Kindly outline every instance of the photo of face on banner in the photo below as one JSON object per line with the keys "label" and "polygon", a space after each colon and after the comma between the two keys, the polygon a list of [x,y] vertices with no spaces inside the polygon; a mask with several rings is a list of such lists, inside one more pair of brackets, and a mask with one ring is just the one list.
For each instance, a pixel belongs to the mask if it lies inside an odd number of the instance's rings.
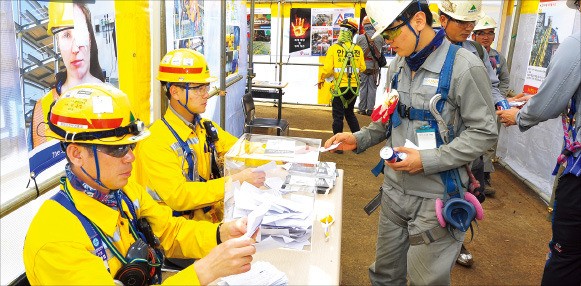
{"label": "photo of face on banner", "polygon": [[[92,16],[89,7],[97,5],[87,4],[56,2],[48,2],[48,19],[47,34],[53,36],[57,52],[60,56],[59,61],[60,70],[56,74],[48,92],[35,103],[32,114],[30,128],[31,126],[32,149],[51,139],[44,137],[47,125],[42,123],[46,119],[51,103],[69,89],[77,85],[87,83],[99,83],[106,82],[106,77],[111,76],[111,72],[117,68],[104,69],[99,61],[99,50],[94,28],[99,29],[100,35],[99,39],[113,45],[114,29],[113,13],[103,14],[97,25],[93,26]],[[106,75],[108,69],[110,73]]]}
{"label": "photo of face on banner", "polygon": [[[115,22],[115,4],[111,1],[103,1],[97,5],[89,1],[77,2],[50,1],[42,3],[37,16],[44,24],[38,24],[29,29],[23,30],[25,40],[35,37],[34,33],[45,32],[48,36],[35,41],[23,41],[21,48],[25,57],[21,71],[23,82],[22,96],[23,96],[29,155],[29,165],[32,178],[65,158],[58,141],[46,136],[48,128],[46,122],[52,103],[68,90],[80,84],[97,83],[108,83],[118,88],[117,48]],[[26,19],[21,16],[14,21],[20,21],[25,23]],[[28,11],[33,7],[26,7],[24,3],[22,9]],[[14,13],[19,17],[22,13]]]}

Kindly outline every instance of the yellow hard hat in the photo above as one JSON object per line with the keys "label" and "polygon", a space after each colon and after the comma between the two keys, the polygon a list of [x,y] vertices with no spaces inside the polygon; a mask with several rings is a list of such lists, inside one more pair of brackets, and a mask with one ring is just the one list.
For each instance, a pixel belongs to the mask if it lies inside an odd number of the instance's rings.
{"label": "yellow hard hat", "polygon": [[491,17],[487,15],[486,15],[478,21],[474,29],[474,31],[482,30],[487,29],[492,29],[497,28],[497,24],[495,20]]}
{"label": "yellow hard hat", "polygon": [[436,12],[437,14],[439,9],[437,3],[430,3],[429,6],[429,10],[432,12]]}
{"label": "yellow hard hat", "polygon": [[52,106],[48,116],[49,129],[46,135],[65,142],[76,143],[112,145],[123,145],[135,143],[148,137],[150,133],[142,121],[134,118],[127,95],[119,89],[107,84],[82,84],[74,87],[65,92]]}
{"label": "yellow hard hat", "polygon": [[439,10],[454,19],[462,21],[478,21],[482,16],[482,0],[443,0],[438,2],[438,6]]}
{"label": "yellow hard hat", "polygon": [[48,7],[48,11],[49,19],[47,29],[47,33],[52,36],[53,35],[64,29],[70,28],[74,28],[73,11],[73,2],[62,2],[50,1]]}
{"label": "yellow hard hat", "polygon": [[340,27],[344,27],[350,29],[353,34],[356,34],[358,30],[358,25],[355,19],[353,18],[346,18],[340,23]]}
{"label": "yellow hard hat", "polygon": [[170,82],[199,83],[208,83],[216,81],[217,77],[211,76],[204,55],[196,51],[188,49],[177,49],[167,53],[163,58],[160,64],[157,79],[161,81]]}

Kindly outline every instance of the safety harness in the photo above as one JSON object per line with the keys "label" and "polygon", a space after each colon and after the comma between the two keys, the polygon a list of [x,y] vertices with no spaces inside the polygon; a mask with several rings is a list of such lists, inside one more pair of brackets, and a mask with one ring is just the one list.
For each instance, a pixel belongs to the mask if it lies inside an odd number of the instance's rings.
{"label": "safety harness", "polygon": [[[195,162],[195,155],[189,144],[182,140],[177,133],[166,120],[165,118],[161,118],[164,124],[166,125],[177,141],[181,148],[188,165],[188,172],[186,178],[190,181],[206,182],[207,180],[197,174]],[[218,140],[217,132],[210,121],[204,121],[204,127],[206,130],[206,144],[203,151],[211,153],[211,172],[213,178],[220,178],[222,175],[216,161],[215,141]],[[179,211],[173,210],[173,216],[180,216],[190,214],[192,210],[184,211]],[[196,125],[200,125],[201,117],[196,114],[194,121]],[[213,208],[210,205],[202,208],[205,214]]]}
{"label": "safety harness", "polygon": [[[450,208],[449,211],[445,211],[444,216],[448,225],[448,229],[438,226],[418,234],[409,235],[409,241],[411,245],[426,244],[436,241],[444,237],[449,233],[454,236],[453,230],[457,229],[464,232],[469,228],[474,217],[470,212],[475,213],[474,207],[470,208],[470,203],[463,200],[463,187],[458,168],[440,172],[441,179],[446,189],[444,196],[446,203],[451,202],[458,205]],[[436,131],[436,142],[438,147],[453,140],[454,136],[453,129],[448,128],[436,119],[430,110],[417,109],[398,103],[398,106],[392,115],[386,135],[387,137],[391,136],[391,129],[397,127],[402,123],[400,117],[406,117],[410,120],[416,120],[427,121],[431,127]],[[437,101],[436,106],[437,113],[441,114],[449,93],[453,66],[455,56],[460,47],[456,45],[450,45],[441,71],[439,77],[439,81],[436,93],[441,95],[441,98]],[[407,220],[389,208],[386,212],[389,220],[402,227],[407,227]],[[372,169],[372,173],[377,177],[384,168],[384,161],[382,158],[377,166]],[[461,208],[464,211],[468,211],[468,217],[472,216],[472,219],[457,217],[459,212],[454,212],[455,207]],[[397,90],[398,79],[401,68],[395,73],[390,87]]]}
{"label": "safety harness", "polygon": [[572,174],[578,177],[581,176],[581,156],[573,157],[574,153],[581,150],[581,142],[574,141],[577,137],[577,133],[573,123],[574,121],[574,116],[577,110],[574,98],[571,98],[570,108],[567,114],[563,113],[562,116],[562,122],[564,137],[564,147],[557,159],[557,163],[553,171],[552,175],[556,175],[561,165],[567,163],[562,175]]}
{"label": "safety harness", "polygon": [[[355,45],[353,44],[348,48],[341,44],[346,53],[341,67],[338,76],[335,80],[334,86],[331,90],[332,97],[331,100],[332,100],[336,97],[340,98],[345,108],[347,108],[351,102],[353,102],[359,94],[359,76],[358,72],[354,72],[354,67],[355,67],[353,51]],[[339,86],[342,80],[343,76],[346,71],[348,79],[348,86],[345,90],[341,91]],[[349,91],[356,95],[348,100],[345,99],[344,96]],[[351,81],[353,76],[356,84],[354,91]]]}
{"label": "safety harness", "polygon": [[[74,203],[66,182],[66,177],[62,177],[59,183],[64,187],[50,199],[57,202],[74,215],[80,221],[92,244],[95,249],[94,255],[101,257],[109,272],[110,272],[106,250],[107,247],[119,260],[123,266],[131,265],[126,271],[131,270],[139,269],[135,263],[147,263],[154,268],[155,273],[150,278],[147,284],[160,284],[162,279],[161,270],[161,265],[164,256],[159,248],[159,241],[154,242],[150,236],[145,234],[140,230],[134,205],[124,192],[120,190],[114,191],[115,197],[117,201],[117,205],[121,216],[129,221],[129,230],[136,241],[140,239],[150,245],[154,250],[154,263],[137,259],[129,261],[121,253],[112,243],[97,225],[96,225],[85,216],[79,212]],[[128,206],[130,217],[122,210],[122,201]]]}

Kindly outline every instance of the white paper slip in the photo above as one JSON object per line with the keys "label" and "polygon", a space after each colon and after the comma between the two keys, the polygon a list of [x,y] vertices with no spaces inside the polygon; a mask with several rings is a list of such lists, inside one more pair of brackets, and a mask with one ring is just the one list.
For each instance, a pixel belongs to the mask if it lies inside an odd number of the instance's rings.
{"label": "white paper slip", "polygon": [[335,144],[334,144],[327,148],[321,147],[319,149],[320,152],[326,152],[337,148],[342,142],[340,142]]}
{"label": "white paper slip", "polygon": [[261,261],[257,261],[251,265],[251,269],[247,272],[235,275],[224,277],[218,282],[218,285],[288,285],[288,278],[285,273],[279,270],[271,264],[267,262]]}
{"label": "white paper slip", "polygon": [[244,235],[244,236],[249,237],[253,235],[256,231],[262,222],[263,217],[267,213],[270,208],[271,204],[267,202],[265,202],[257,208],[252,211],[248,216],[247,227],[247,231]]}

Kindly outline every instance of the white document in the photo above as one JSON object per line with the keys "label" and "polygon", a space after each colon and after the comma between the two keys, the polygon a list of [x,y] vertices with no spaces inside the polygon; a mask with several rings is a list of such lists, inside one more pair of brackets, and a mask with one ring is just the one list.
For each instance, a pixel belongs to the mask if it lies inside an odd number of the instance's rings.
{"label": "white document", "polygon": [[275,140],[267,140],[265,151],[266,154],[294,154],[295,152],[296,146],[295,141],[281,139],[277,139]]}
{"label": "white document", "polygon": [[269,163],[262,165],[258,167],[253,171],[255,172],[264,172],[275,169],[277,166],[275,161],[270,161]]}
{"label": "white document", "polygon": [[268,188],[276,190],[280,190],[284,184],[284,180],[278,177],[270,177],[265,179],[265,183],[264,183]]}
{"label": "white document", "polygon": [[271,264],[267,262],[262,261],[258,261],[251,264],[251,269],[247,272],[239,274],[223,277],[218,283],[218,285],[288,285],[288,278],[285,273],[279,270]]}
{"label": "white document", "polygon": [[271,204],[269,203],[264,203],[255,209],[248,215],[247,226],[247,231],[244,235],[244,236],[249,237],[253,235],[256,231],[262,222],[263,217],[267,213],[270,208]]}
{"label": "white document", "polygon": [[336,149],[342,142],[340,142],[335,144],[334,144],[327,148],[321,147],[319,149],[320,152],[325,152]]}

